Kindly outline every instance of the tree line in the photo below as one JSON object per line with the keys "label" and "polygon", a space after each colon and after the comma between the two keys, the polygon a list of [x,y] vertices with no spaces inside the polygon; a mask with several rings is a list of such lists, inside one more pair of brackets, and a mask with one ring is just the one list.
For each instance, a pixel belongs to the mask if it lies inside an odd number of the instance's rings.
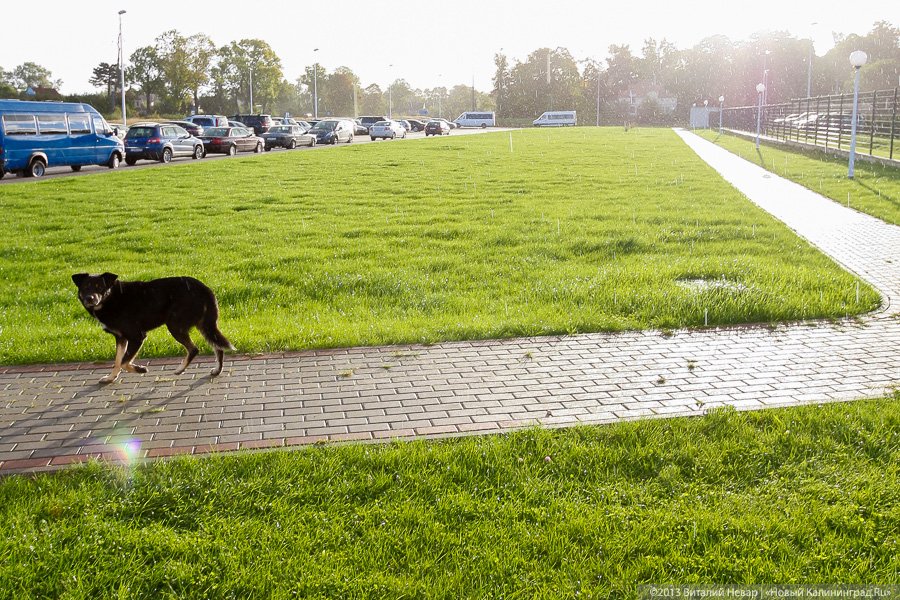
{"label": "tree line", "polygon": [[[582,123],[592,122],[598,108],[602,125],[627,120],[649,123],[684,122],[691,106],[707,101],[715,106],[723,95],[728,106],[755,105],[757,83],[767,83],[766,101],[773,103],[806,96],[808,84],[814,96],[851,90],[853,73],[846,58],[853,49],[866,50],[870,60],[861,73],[863,89],[888,89],[900,86],[900,29],[883,20],[864,35],[835,35],[835,45],[825,56],[815,56],[812,40],[798,38],[786,32],[765,32],[739,42],[720,35],[710,36],[691,48],[679,49],[666,40],[647,39],[637,53],[627,45],[609,45],[607,57],[576,58],[565,48],[539,48],[518,62],[501,53],[494,55],[493,90],[481,93],[469,85],[415,89],[402,77],[385,88],[373,83],[365,86],[351,68],[344,65],[329,72],[320,65],[310,65],[293,81],[286,79],[280,58],[264,39],[245,39],[217,47],[206,34],[183,35],[174,29],[163,33],[150,45],[138,48],[130,55],[125,72],[127,103],[140,114],[185,114],[192,111],[222,114],[249,112],[307,114],[313,111],[313,88],[318,89],[319,115],[392,114],[412,115],[424,113],[452,118],[466,110],[495,110],[499,119],[532,119],[546,110],[577,109]],[[17,97],[29,86],[48,94],[60,84],[45,67],[27,62],[8,72],[0,68],[0,97]],[[121,87],[119,64],[102,62],[95,67],[89,83],[102,90],[92,97],[83,94],[66,99],[89,101],[114,113]]]}

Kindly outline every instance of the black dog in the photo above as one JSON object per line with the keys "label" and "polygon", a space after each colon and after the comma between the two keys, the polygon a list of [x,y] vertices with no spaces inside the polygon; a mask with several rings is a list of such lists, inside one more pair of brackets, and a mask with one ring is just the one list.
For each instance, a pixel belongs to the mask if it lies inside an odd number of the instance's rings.
{"label": "black dog", "polygon": [[215,350],[217,365],[212,372],[213,376],[220,375],[222,368],[224,350],[235,349],[217,328],[218,306],[213,291],[200,281],[190,277],[161,278],[145,282],[120,282],[117,275],[110,273],[95,275],[81,273],[71,276],[78,289],[79,299],[88,312],[97,319],[105,330],[116,337],[116,357],[112,372],[101,379],[101,383],[110,383],[116,380],[121,370],[146,374],[147,368],[132,363],[150,330],[166,325],[173,337],[187,349],[187,355],[175,374],[182,373],[199,352],[188,334],[194,325]]}

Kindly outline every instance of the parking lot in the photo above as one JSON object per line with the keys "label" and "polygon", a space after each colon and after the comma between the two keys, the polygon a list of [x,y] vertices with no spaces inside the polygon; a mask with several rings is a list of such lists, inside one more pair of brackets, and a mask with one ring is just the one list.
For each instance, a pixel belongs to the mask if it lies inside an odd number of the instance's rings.
{"label": "parking lot", "polygon": [[[25,177],[8,174],[0,181],[0,185],[43,181],[49,179],[68,177],[80,177],[112,172],[109,168],[102,166],[84,166],[80,172],[74,172],[68,167],[51,167],[47,169],[45,176],[38,178]],[[342,143],[335,146],[331,145],[318,145],[311,148],[307,147],[299,147],[293,150],[273,149],[269,153],[315,151],[327,148],[337,148],[360,144],[379,143],[377,144],[399,143],[426,138],[424,132],[409,132],[406,139],[372,141],[367,135],[356,135],[351,144]],[[508,128],[496,128],[463,128],[453,129],[449,137],[501,131],[508,131]],[[123,163],[120,169],[129,170],[152,168],[164,168],[169,165],[154,161],[143,160],[132,166],[127,166]],[[224,154],[208,154],[202,161],[229,159],[235,160],[250,154],[242,153],[235,157],[230,157]],[[191,158],[178,158],[168,164],[181,164],[193,162]]]}

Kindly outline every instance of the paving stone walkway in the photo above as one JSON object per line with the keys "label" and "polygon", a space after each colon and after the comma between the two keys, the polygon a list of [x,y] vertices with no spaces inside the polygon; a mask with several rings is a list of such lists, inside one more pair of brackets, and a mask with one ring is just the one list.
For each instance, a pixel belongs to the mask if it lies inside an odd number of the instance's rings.
{"label": "paving stone walkway", "polygon": [[228,357],[222,377],[208,378],[211,357],[200,358],[182,377],[171,375],[180,359],[149,360],[149,375],[122,374],[116,383],[102,387],[97,380],[108,371],[109,363],[0,367],[0,473],[52,470],[96,456],[115,462],[184,454],[299,445],[325,441],[377,440],[451,436],[496,432],[533,425],[560,426],[652,417],[701,414],[708,408],[727,405],[748,409],[880,397],[900,384],[900,228],[845,208],[769,173],[690,133],[678,132],[691,147],[742,192],[848,268],[877,287],[886,300],[879,311],[862,319],[833,324],[821,323],[674,332],[639,332],[301,352],[273,355]]}

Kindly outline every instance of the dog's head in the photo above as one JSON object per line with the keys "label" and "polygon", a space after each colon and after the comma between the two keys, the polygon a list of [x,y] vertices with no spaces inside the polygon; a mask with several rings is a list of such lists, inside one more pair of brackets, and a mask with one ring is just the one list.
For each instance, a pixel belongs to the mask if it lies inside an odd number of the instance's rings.
{"label": "dog's head", "polygon": [[118,278],[116,274],[106,272],[100,275],[94,275],[85,273],[81,273],[72,275],[72,279],[78,289],[78,295],[79,299],[85,308],[89,310],[94,309],[99,309],[112,292],[113,286]]}

